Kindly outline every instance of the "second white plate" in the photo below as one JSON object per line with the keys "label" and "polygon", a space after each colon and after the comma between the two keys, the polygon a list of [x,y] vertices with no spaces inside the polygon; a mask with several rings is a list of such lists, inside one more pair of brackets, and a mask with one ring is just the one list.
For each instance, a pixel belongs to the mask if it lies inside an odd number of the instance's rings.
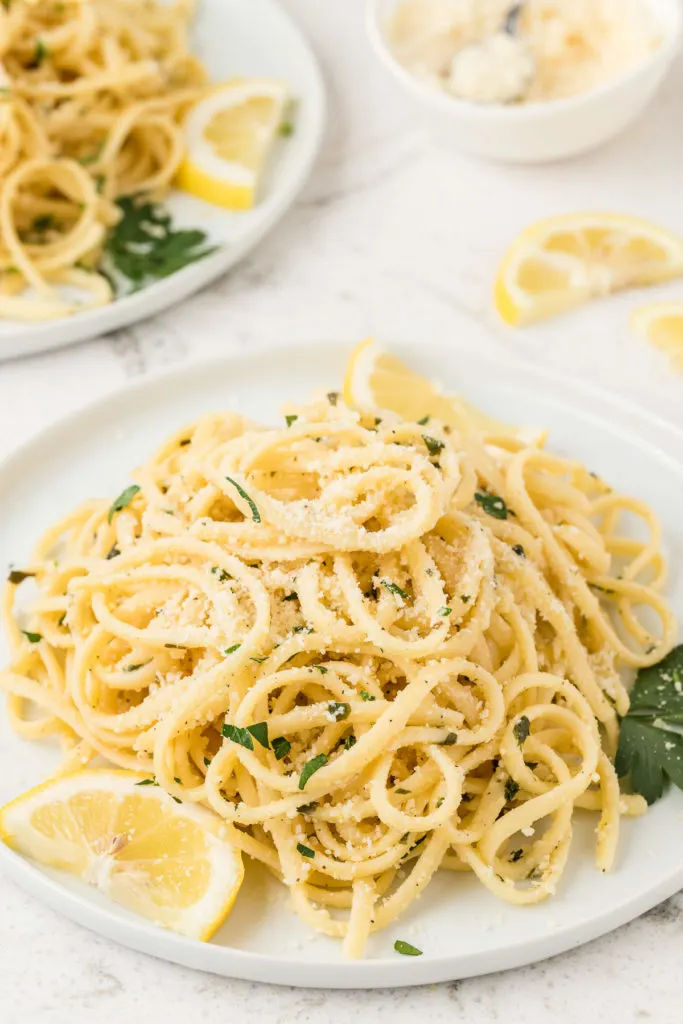
{"label": "second white plate", "polygon": [[192,33],[193,51],[204,62],[213,81],[222,81],[237,76],[277,77],[289,83],[296,107],[294,134],[278,143],[261,201],[251,212],[230,213],[175,190],[166,202],[178,226],[203,229],[219,251],[167,278],[102,308],[42,324],[28,324],[0,320],[0,360],[33,354],[102,335],[163,311],[218,278],[250,251],[285,213],[303,187],[319,149],[325,121],[325,92],[317,61],[303,34],[275,0],[200,0],[198,17]]}
{"label": "second white plate", "polygon": [[[291,911],[284,888],[251,864],[231,916],[210,944],[201,944],[158,929],[106,901],[97,891],[65,875],[38,868],[0,846],[0,860],[9,874],[34,895],[67,916],[130,947],[189,966],[230,976],[290,985],[349,988],[418,985],[517,967],[575,947],[636,917],[683,886],[683,793],[673,790],[642,819],[624,822],[615,872],[604,876],[594,867],[595,817],[580,814],[567,871],[555,897],[536,907],[522,908],[499,902],[472,877],[442,872],[396,924],[372,937],[364,962],[344,962],[338,942],[312,933]],[[321,347],[280,349],[187,368],[134,385],[51,427],[0,466],[0,567],[26,559],[38,534],[50,523],[87,497],[117,494],[130,480],[129,473],[171,432],[202,413],[231,408],[259,420],[275,422],[284,400],[305,400],[314,388],[338,388],[349,349]],[[396,353],[501,419],[549,427],[551,449],[580,458],[620,489],[646,499],[662,517],[671,576],[669,592],[678,614],[683,613],[683,522],[679,514],[683,481],[683,432],[598,391],[523,366],[487,364],[456,350],[421,346],[419,360],[399,348]],[[18,739],[0,712],[0,803],[41,781],[59,760],[56,750]],[[422,957],[403,958],[392,949],[398,937],[423,949]],[[0,665],[8,653],[0,648]]]}

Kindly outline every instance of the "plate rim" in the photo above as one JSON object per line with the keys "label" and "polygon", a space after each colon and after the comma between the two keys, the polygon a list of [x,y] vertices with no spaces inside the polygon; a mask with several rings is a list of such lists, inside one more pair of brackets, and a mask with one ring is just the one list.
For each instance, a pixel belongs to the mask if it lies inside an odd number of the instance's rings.
{"label": "plate rim", "polygon": [[258,0],[270,18],[279,19],[298,40],[299,44],[306,53],[314,89],[307,101],[311,110],[310,126],[299,170],[287,189],[283,190],[261,221],[242,238],[200,261],[189,265],[167,278],[156,282],[138,292],[115,300],[106,306],[84,311],[71,316],[36,324],[14,321],[24,329],[0,336],[0,364],[63,348],[97,338],[145,320],[172,308],[213,283],[257,247],[282,219],[295,202],[308,181],[321,149],[327,122],[328,100],[325,82],[320,63],[307,35],[292,15],[276,0]]}
{"label": "plate rim", "polygon": [[[382,957],[359,961],[317,962],[197,942],[112,910],[87,899],[0,843],[0,861],[9,877],[30,894],[69,919],[129,948],[189,967],[229,977],[304,988],[359,989],[414,986],[478,976],[539,962],[596,939],[631,921],[676,893],[683,885],[683,863],[635,897],[623,899],[607,912],[563,926],[545,936],[524,939],[519,945],[411,959]],[[3,474],[13,472],[34,446],[40,446],[56,428],[75,429],[92,414],[146,390],[155,390],[167,380],[224,372],[238,363],[258,363],[267,352],[304,358],[310,353],[321,354],[321,345],[307,342],[261,345],[211,358],[191,359],[132,380],[78,406],[66,414],[54,418],[0,459],[0,484]],[[647,424],[680,444],[680,456],[664,453],[683,468],[683,430],[665,418],[601,386],[538,367],[522,359],[467,353],[469,362],[491,368],[501,380],[507,368],[584,400],[589,396],[628,415],[631,429]],[[461,347],[429,341],[427,348],[436,354],[448,353],[455,363]],[[327,353],[349,352],[350,344],[332,341],[322,343]],[[411,348],[403,342],[390,346],[398,355],[410,358]]]}

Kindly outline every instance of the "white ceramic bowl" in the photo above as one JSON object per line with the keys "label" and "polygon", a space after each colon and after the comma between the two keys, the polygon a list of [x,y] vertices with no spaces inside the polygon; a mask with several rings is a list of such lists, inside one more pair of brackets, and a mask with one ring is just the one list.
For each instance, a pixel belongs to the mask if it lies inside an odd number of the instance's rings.
{"label": "white ceramic bowl", "polygon": [[514,106],[485,106],[463,101],[443,93],[418,79],[402,66],[394,56],[385,36],[385,27],[400,0],[368,0],[367,19],[370,38],[379,58],[438,137],[478,156],[498,161],[536,163],[570,157],[597,147],[620,133],[640,115],[656,94],[681,46],[683,34],[683,6],[680,0],[646,0],[662,28],[663,42],[654,52],[629,72],[601,87],[570,99]]}

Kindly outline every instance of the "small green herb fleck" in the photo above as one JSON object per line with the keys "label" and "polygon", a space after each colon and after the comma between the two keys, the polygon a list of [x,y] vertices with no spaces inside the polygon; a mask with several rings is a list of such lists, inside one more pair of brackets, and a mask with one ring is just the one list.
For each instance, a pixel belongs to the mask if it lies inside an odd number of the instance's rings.
{"label": "small green herb fleck", "polygon": [[32,67],[39,68],[49,54],[48,49],[42,39],[37,39],[35,46]]}
{"label": "small green herb fleck", "polygon": [[219,582],[225,582],[231,578],[229,574],[223,569],[217,566],[211,568],[211,573],[216,576]]}
{"label": "small green herb fleck", "polygon": [[280,136],[285,137],[289,137],[293,135],[295,130],[294,123],[290,120],[284,120],[280,125],[278,131]]}
{"label": "small green herb fleck", "polygon": [[120,549],[114,544],[105,557],[106,557],[106,560],[111,560],[116,557],[117,557],[121,554]]}
{"label": "small green herb fleck", "polygon": [[248,729],[225,723],[222,728],[222,735],[225,737],[249,750],[254,750],[252,737]]}
{"label": "small green herb fleck", "polygon": [[315,664],[309,667],[312,669],[319,671],[323,675],[328,673],[328,668],[322,665]]}
{"label": "small green herb fleck", "polygon": [[66,613],[64,613],[60,618],[58,621],[58,626],[63,627],[65,624],[66,617]]}
{"label": "small green herb fleck", "polygon": [[431,456],[438,455],[445,447],[445,443],[442,441],[427,435],[422,435],[423,440]]}
{"label": "small green herb fleck", "polygon": [[27,638],[29,642],[35,644],[40,642],[43,638],[41,634],[24,630],[22,630],[23,635]]}
{"label": "small green herb fleck", "polygon": [[289,428],[298,418],[298,414],[291,414],[285,416],[286,424]]}
{"label": "small green herb fleck", "polygon": [[206,767],[210,766],[211,762],[212,759],[205,757],[203,758],[203,762]]}
{"label": "small green herb fleck", "polygon": [[328,758],[326,754],[320,753],[305,764],[301,772],[298,785],[299,789],[303,790],[311,776],[327,764]]}
{"label": "small green herb fleck", "polygon": [[427,415],[417,421],[419,426],[420,425],[427,425],[430,420],[430,415]]}
{"label": "small green herb fleck", "polygon": [[267,661],[267,656],[258,657],[254,656],[256,657],[250,657],[250,660],[258,664],[261,664]]}
{"label": "small green herb fleck", "polygon": [[469,595],[461,595],[461,601],[466,604],[467,603],[471,600],[471,596]]}
{"label": "small green herb fleck", "polygon": [[404,795],[408,795],[410,794],[410,790],[403,788],[397,788],[393,791],[398,794]]}
{"label": "small green herb fleck", "polygon": [[352,733],[345,738],[344,743],[344,750],[350,750],[356,744],[357,740],[354,734]]}
{"label": "small green herb fleck", "polygon": [[506,780],[504,792],[506,801],[512,801],[518,793],[520,788],[518,783],[513,778],[509,778]]}
{"label": "small green herb fleck", "polygon": [[514,726],[513,731],[515,737],[519,745],[522,746],[530,734],[530,722],[527,716],[523,715]]}
{"label": "small green herb fleck", "polygon": [[241,647],[241,643],[237,643],[226,649],[225,648],[224,654],[229,655],[237,651]]}
{"label": "small green herb fleck", "polygon": [[137,786],[159,786],[159,784],[153,776],[152,778],[146,778],[134,784]]}
{"label": "small green herb fleck", "polygon": [[400,587],[395,583],[386,579],[382,579],[380,582],[389,592],[405,600],[408,600],[408,594]]}
{"label": "small green herb fleck", "polygon": [[135,672],[142,668],[146,663],[138,663],[130,665],[126,665],[123,669],[124,672],[129,673]]}
{"label": "small green herb fleck", "polygon": [[363,701],[375,701],[376,697],[365,690],[363,688],[360,692],[360,695]]}
{"label": "small green herb fleck", "polygon": [[108,522],[111,524],[114,514],[128,506],[141,489],[138,485],[134,484],[126,488],[115,500],[110,507],[108,515]]}
{"label": "small green herb fleck", "polygon": [[438,610],[438,616],[446,617],[452,614],[452,608],[443,606]]}
{"label": "small green herb fleck", "polygon": [[307,858],[312,858],[315,856],[315,852],[309,847],[301,843],[297,843],[296,850],[303,856]]}
{"label": "small green herb fleck", "polygon": [[449,732],[444,740],[443,740],[441,745],[451,746],[452,745],[456,745],[458,741],[457,738],[457,734],[453,732]]}
{"label": "small green herb fleck", "polygon": [[266,721],[254,724],[247,727],[247,731],[255,738],[260,745],[266,749],[269,749],[268,729],[268,725]]}
{"label": "small green herb fleck", "polygon": [[255,523],[261,523],[261,515],[254,501],[239,484],[233,479],[229,477],[225,478],[233,485],[242,499],[246,501],[250,508],[252,514],[252,518]]}
{"label": "small green herb fleck", "polygon": [[403,940],[397,939],[394,944],[395,951],[403,955],[410,956],[418,956],[423,955],[423,951]]}
{"label": "small green herb fleck", "polygon": [[351,710],[349,703],[331,702],[327,706],[328,715],[337,722],[344,720],[349,717]]}
{"label": "small green herb fleck", "polygon": [[284,758],[289,752],[291,748],[290,742],[285,737],[279,737],[272,740],[272,748],[276,758],[278,761]]}
{"label": "small green herb fleck", "polygon": [[501,497],[484,492],[476,492],[475,497],[476,501],[488,515],[500,520],[505,520],[508,516],[508,509],[506,503]]}

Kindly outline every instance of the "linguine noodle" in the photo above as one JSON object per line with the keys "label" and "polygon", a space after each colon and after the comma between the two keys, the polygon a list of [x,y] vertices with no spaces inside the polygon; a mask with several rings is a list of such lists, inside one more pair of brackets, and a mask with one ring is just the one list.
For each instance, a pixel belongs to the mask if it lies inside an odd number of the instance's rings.
{"label": "linguine noodle", "polygon": [[194,4],[192,0],[163,4],[155,0],[14,0],[0,7],[0,317],[35,321],[52,319],[111,302],[113,295],[109,280],[97,270],[106,236],[119,217],[115,199],[141,194],[157,198],[168,189],[183,155],[182,115],[203,92],[206,73],[188,51],[187,31]]}
{"label": "linguine noodle", "polygon": [[[74,770],[100,755],[114,765],[148,772],[177,799],[205,804],[234,826],[235,843],[288,885],[297,913],[315,929],[343,939],[347,955],[360,956],[370,932],[388,926],[419,896],[437,870],[470,871],[498,898],[523,906],[552,895],[567,863],[577,807],[598,813],[596,864],[605,872],[613,866],[621,816],[645,811],[643,798],[621,794],[613,763],[620,717],[629,706],[621,671],[655,664],[674,642],[675,620],[661,592],[666,576],[658,521],[647,505],[615,493],[583,466],[506,435],[458,434],[433,420],[409,423],[386,411],[359,415],[332,393],[305,407],[287,407],[287,426],[265,430],[231,414],[208,415],[166,440],[117,501],[91,500],[48,529],[28,566],[11,576],[3,609],[13,651],[11,666],[0,675],[13,727],[32,740],[56,734],[67,752],[63,770]],[[623,528],[627,516],[638,517],[648,537],[636,541]],[[15,609],[16,590],[27,574],[33,599]]]}

